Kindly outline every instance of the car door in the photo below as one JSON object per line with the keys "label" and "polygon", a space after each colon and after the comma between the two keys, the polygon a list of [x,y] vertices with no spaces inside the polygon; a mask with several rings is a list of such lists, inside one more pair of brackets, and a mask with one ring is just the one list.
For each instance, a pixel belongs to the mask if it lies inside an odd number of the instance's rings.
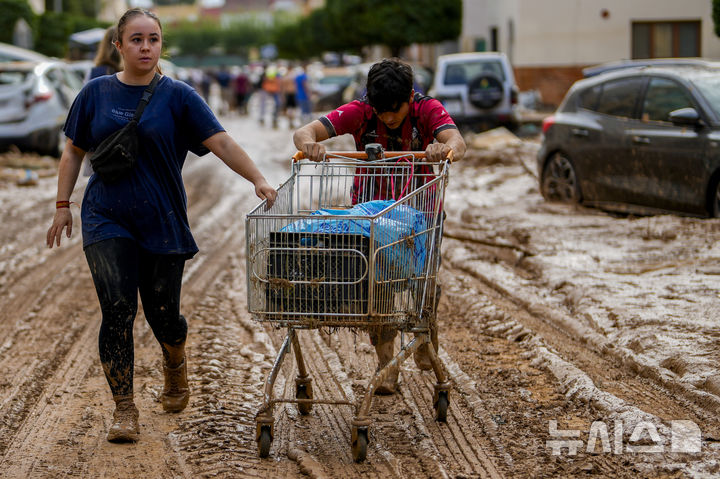
{"label": "car door", "polygon": [[706,133],[701,129],[674,125],[669,119],[670,112],[683,108],[699,108],[687,88],[671,78],[656,76],[650,78],[642,104],[640,117],[626,133],[628,142],[632,145],[633,157],[641,161],[635,180],[638,190],[638,202],[642,205],[672,210],[703,212],[705,207],[705,190],[709,175],[703,160],[707,144]]}
{"label": "car door", "polygon": [[596,110],[597,114],[596,120],[602,132],[594,156],[597,160],[592,164],[592,180],[596,188],[596,201],[601,202],[636,202],[636,192],[635,178],[639,173],[642,164],[633,156],[627,140],[626,130],[634,124],[641,92],[646,79],[641,76],[633,75],[628,77],[614,78],[604,82]]}

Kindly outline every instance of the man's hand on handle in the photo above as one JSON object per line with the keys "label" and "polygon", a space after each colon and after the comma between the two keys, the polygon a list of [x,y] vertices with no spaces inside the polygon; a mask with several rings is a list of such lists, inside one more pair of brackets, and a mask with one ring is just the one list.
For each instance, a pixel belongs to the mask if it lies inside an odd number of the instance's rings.
{"label": "man's hand on handle", "polygon": [[324,161],[326,153],[326,149],[324,145],[320,143],[314,142],[310,142],[302,145],[301,150],[299,150],[303,153],[304,157],[312,161],[319,162]]}
{"label": "man's hand on handle", "polygon": [[452,151],[451,147],[444,143],[432,143],[428,145],[425,151],[427,161],[432,162],[441,162],[445,160]]}

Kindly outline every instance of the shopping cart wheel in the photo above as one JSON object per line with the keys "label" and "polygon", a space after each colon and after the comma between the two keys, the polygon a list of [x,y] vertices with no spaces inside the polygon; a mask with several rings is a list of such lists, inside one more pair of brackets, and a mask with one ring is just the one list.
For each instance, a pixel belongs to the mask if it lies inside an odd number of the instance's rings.
{"label": "shopping cart wheel", "polygon": [[356,438],[352,444],[352,452],[353,460],[358,463],[363,461],[366,459],[368,440],[368,428],[358,428],[357,431]]}
{"label": "shopping cart wheel", "polygon": [[449,403],[448,391],[439,391],[437,401],[435,405],[436,411],[436,420],[439,422],[447,422],[447,411]]}
{"label": "shopping cart wheel", "polygon": [[[296,399],[312,399],[312,390],[309,391],[308,384],[296,384]],[[297,403],[298,411],[299,409],[300,414],[305,415],[309,414],[311,412],[313,404],[311,403]]]}
{"label": "shopping cart wheel", "polygon": [[258,450],[260,458],[265,458],[269,456],[270,448],[272,440],[271,431],[270,426],[262,426],[260,436],[258,440]]}

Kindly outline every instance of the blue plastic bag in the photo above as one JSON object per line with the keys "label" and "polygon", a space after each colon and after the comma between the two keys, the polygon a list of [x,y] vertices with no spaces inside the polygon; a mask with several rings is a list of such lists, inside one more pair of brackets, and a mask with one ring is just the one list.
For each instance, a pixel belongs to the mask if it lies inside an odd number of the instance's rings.
{"label": "blue plastic bag", "polygon": [[383,280],[405,279],[423,274],[427,256],[427,222],[423,213],[404,204],[396,205],[380,217],[372,219],[342,219],[337,216],[374,216],[396,203],[391,200],[376,200],[355,205],[349,209],[338,210],[332,209],[320,209],[312,213],[311,216],[328,216],[334,219],[320,220],[316,218],[299,220],[283,228],[282,232],[305,233],[358,234],[371,237],[371,228],[374,228],[375,249],[379,250],[376,267],[376,279]]}

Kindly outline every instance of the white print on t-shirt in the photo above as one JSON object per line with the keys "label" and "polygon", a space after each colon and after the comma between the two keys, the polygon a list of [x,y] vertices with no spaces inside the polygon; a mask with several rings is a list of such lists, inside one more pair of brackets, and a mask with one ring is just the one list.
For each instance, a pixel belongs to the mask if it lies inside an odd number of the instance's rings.
{"label": "white print on t-shirt", "polygon": [[112,108],[111,114],[115,119],[122,120],[129,120],[133,118],[135,110],[131,110],[122,108]]}

